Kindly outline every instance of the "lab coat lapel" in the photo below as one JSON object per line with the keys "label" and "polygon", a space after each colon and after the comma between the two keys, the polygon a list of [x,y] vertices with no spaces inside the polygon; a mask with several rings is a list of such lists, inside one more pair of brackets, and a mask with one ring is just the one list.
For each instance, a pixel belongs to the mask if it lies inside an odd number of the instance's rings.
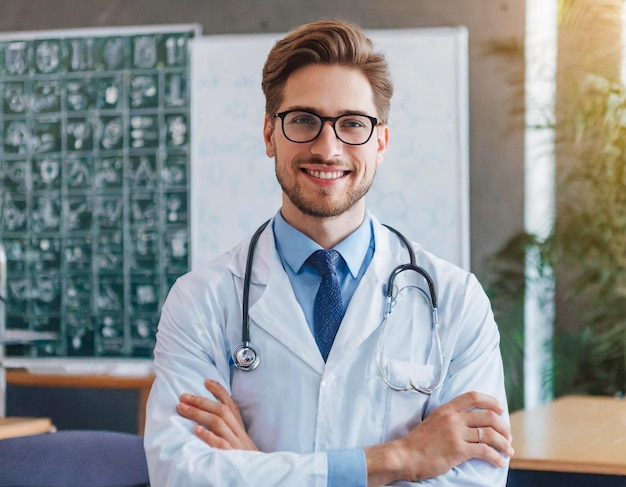
{"label": "lab coat lapel", "polygon": [[391,270],[401,262],[403,258],[408,262],[408,257],[402,255],[403,247],[399,244],[391,245],[389,233],[372,217],[374,221],[374,232],[376,249],[372,260],[353,296],[339,329],[328,358],[327,364],[335,363],[356,350],[381,325],[383,314],[383,309],[386,304],[386,284]]}
{"label": "lab coat lapel", "polygon": [[377,329],[381,321],[384,302],[383,295],[384,286],[374,269],[370,269],[365,274],[354,295],[343,319],[330,352],[327,363],[331,364],[353,352]]}
{"label": "lab coat lapel", "polygon": [[[273,234],[271,230],[265,232],[259,240],[258,249],[255,253],[255,261],[252,276],[252,286],[266,285],[259,299],[250,306],[249,314],[251,321],[251,335],[254,336],[254,327],[258,326],[313,368],[321,374],[324,368],[324,362],[308,326],[301,308],[295,297],[288,277],[282,266],[274,244]],[[257,256],[265,256],[264,262],[257,266]]]}

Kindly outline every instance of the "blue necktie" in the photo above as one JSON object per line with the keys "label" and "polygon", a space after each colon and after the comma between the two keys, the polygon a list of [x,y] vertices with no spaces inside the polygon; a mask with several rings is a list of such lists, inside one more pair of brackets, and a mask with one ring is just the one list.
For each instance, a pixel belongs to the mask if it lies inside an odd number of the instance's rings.
{"label": "blue necktie", "polygon": [[342,256],[335,250],[318,250],[308,258],[308,262],[316,268],[322,278],[314,303],[314,334],[316,342],[323,357],[326,361],[344,314],[340,287],[336,271],[336,267]]}

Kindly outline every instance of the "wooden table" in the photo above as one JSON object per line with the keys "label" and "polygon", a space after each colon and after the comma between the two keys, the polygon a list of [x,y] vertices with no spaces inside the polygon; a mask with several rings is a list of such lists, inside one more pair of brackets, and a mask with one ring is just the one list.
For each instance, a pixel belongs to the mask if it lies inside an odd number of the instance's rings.
{"label": "wooden table", "polygon": [[626,399],[606,397],[572,396],[565,396],[546,405],[529,410],[518,411],[511,415],[511,424],[515,454],[510,463],[512,469],[617,475],[626,475]]}
{"label": "wooden table", "polygon": [[144,376],[115,376],[100,374],[36,374],[23,370],[8,369],[6,373],[6,383],[12,385],[38,387],[92,388],[123,389],[137,389],[139,394],[137,413],[138,434],[143,435],[146,413],[146,403],[154,379],[154,375]]}
{"label": "wooden table", "polygon": [[49,418],[10,417],[2,417],[0,420],[0,439],[46,433],[54,431],[54,428]]}

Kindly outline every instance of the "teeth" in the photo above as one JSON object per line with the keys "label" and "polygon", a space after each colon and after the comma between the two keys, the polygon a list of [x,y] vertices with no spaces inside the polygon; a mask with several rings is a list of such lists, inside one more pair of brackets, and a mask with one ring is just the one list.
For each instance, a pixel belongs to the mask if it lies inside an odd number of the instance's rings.
{"label": "teeth", "polygon": [[311,175],[318,178],[323,179],[337,179],[343,176],[344,172],[342,171],[325,172],[314,170],[308,170],[307,172]]}

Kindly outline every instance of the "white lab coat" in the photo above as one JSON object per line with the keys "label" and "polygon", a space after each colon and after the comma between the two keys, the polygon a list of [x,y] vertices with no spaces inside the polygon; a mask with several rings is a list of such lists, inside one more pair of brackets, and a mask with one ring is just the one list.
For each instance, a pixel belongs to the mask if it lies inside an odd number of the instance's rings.
{"label": "white lab coat", "polygon": [[[228,364],[232,352],[241,342],[241,295],[248,240],[201,270],[191,272],[178,279],[169,294],[162,311],[154,357],[156,377],[148,402],[145,443],[152,486],[327,486],[327,450],[368,446],[400,437],[422,421],[423,417],[465,391],[475,390],[491,394],[506,404],[498,333],[487,297],[474,276],[415,246],[417,261],[433,278],[438,293],[444,363],[444,385],[430,396],[409,392],[395,392],[385,387],[377,374],[375,353],[385,301],[384,292],[392,268],[409,260],[401,241],[374,219],[375,254],[350,303],[326,363],[321,356],[276,251],[271,224],[260,237],[255,254],[250,295],[250,340],[262,358],[257,370],[242,373]],[[192,435],[193,423],[177,415],[176,405],[182,392],[208,396],[203,381],[208,378],[220,381],[238,403],[249,435],[262,452],[214,450]],[[390,322],[384,349],[393,369],[409,368],[427,379],[434,377],[438,360],[432,343],[430,309],[425,300],[414,296],[404,301],[405,307]],[[471,460],[424,485],[505,486],[507,472],[480,460]],[[405,481],[393,485],[414,485]]]}

